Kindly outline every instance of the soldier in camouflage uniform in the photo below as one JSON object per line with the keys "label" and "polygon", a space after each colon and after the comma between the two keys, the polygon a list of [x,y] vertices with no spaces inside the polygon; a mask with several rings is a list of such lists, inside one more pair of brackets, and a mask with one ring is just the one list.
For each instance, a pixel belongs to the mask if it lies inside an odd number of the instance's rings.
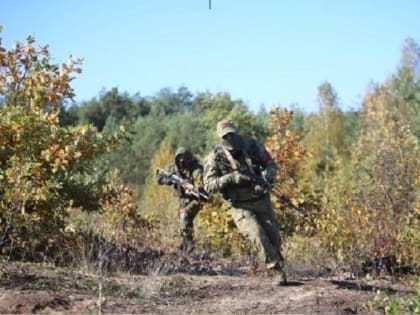
{"label": "soldier in camouflage uniform", "polygon": [[165,168],[165,173],[170,174],[175,174],[188,182],[186,188],[180,185],[172,182],[168,176],[163,173],[157,173],[156,178],[159,185],[173,185],[175,191],[179,198],[179,205],[178,216],[181,227],[181,233],[182,241],[179,249],[188,251],[192,249],[193,245],[193,221],[202,206],[202,201],[198,200],[189,194],[184,190],[194,188],[204,191],[203,187],[203,167],[190,151],[183,147],[177,149],[175,156],[175,160],[173,164],[169,165]]}
{"label": "soldier in camouflage uniform", "polygon": [[280,284],[286,283],[286,275],[284,271],[284,261],[280,251],[279,226],[272,208],[269,191],[257,183],[255,179],[259,178],[265,183],[272,184],[277,173],[277,166],[264,146],[258,143],[253,139],[240,136],[231,121],[223,120],[217,124],[217,133],[221,140],[220,144],[216,145],[211,153],[207,156],[204,166],[204,188],[209,193],[220,192],[229,206],[229,212],[240,232],[255,244],[261,261],[265,263],[268,269],[277,270],[280,274]]}

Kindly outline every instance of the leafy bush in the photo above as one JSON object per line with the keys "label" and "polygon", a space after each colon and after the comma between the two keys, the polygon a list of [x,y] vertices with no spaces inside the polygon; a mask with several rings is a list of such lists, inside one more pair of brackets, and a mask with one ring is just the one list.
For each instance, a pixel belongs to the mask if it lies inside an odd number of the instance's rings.
{"label": "leafy bush", "polygon": [[128,197],[130,193],[123,185],[116,186],[115,179],[95,168],[95,159],[116,146],[126,135],[123,127],[113,133],[99,133],[94,127],[89,125],[70,127],[62,127],[58,121],[62,102],[67,98],[71,98],[74,94],[70,84],[74,73],[81,72],[77,65],[81,62],[70,59],[69,63],[60,66],[50,63],[50,55],[47,47],[34,48],[35,39],[29,37],[24,44],[17,43],[14,48],[8,51],[0,45],[0,95],[4,97],[4,103],[0,110],[0,254],[26,258],[39,259],[59,249],[70,221],[73,208],[88,211],[103,212],[110,224],[116,225],[120,224],[120,212],[124,214],[123,228],[129,235],[134,233],[130,228],[127,220],[131,219],[130,226],[147,223],[138,220],[138,214]]}
{"label": "leafy bush", "polygon": [[367,304],[370,311],[381,310],[386,314],[394,315],[403,314],[411,314],[416,315],[420,314],[420,284],[418,282],[416,292],[403,296],[393,296],[385,291],[377,290],[372,300],[371,299]]}

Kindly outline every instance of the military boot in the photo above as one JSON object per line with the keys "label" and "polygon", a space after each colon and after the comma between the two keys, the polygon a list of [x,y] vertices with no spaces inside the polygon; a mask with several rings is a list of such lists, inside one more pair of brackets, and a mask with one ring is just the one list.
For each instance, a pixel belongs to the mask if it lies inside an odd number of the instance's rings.
{"label": "military boot", "polygon": [[181,244],[180,242],[179,248],[182,252],[189,253],[193,251],[195,247],[195,245],[192,233],[192,229],[188,228],[184,228],[181,233],[182,239]]}
{"label": "military boot", "polygon": [[287,285],[288,284],[287,279],[287,273],[284,267],[283,267],[281,271],[279,271],[280,275],[280,277],[278,285],[283,286]]}
{"label": "military boot", "polygon": [[278,275],[278,279],[277,277],[274,284],[279,286],[283,286],[287,285],[287,274],[286,269],[283,262],[281,261],[282,262],[277,262],[272,269],[276,271]]}

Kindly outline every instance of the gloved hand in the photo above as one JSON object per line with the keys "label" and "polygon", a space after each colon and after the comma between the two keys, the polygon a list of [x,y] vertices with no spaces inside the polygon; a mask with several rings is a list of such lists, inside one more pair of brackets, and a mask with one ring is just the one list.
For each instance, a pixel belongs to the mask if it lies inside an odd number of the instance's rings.
{"label": "gloved hand", "polygon": [[224,175],[220,177],[219,182],[220,188],[223,188],[229,185],[234,184],[232,185],[242,186],[250,183],[251,181],[250,177],[243,174],[237,171],[235,171]]}
{"label": "gloved hand", "polygon": [[254,192],[258,195],[262,195],[266,192],[264,188],[263,187],[259,185],[255,185],[254,188]]}
{"label": "gloved hand", "polygon": [[277,170],[273,169],[267,169],[262,172],[262,174],[263,178],[268,182],[266,183],[273,184],[277,173]]}

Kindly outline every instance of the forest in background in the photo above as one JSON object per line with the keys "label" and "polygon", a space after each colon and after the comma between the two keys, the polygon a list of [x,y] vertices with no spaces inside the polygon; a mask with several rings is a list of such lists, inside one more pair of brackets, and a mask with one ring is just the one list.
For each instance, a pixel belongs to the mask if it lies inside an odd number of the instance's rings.
{"label": "forest in background", "polygon": [[[0,255],[9,259],[44,261],[65,265],[77,264],[86,259],[89,242],[103,242],[117,247],[173,249],[179,243],[176,198],[170,189],[156,185],[154,178],[155,169],[171,162],[176,148],[182,146],[188,147],[202,160],[216,143],[215,128],[217,121],[226,118],[231,119],[238,127],[240,133],[252,136],[265,143],[280,167],[276,187],[291,199],[292,204],[305,208],[305,215],[296,211],[290,204],[272,197],[280,224],[284,250],[288,263],[337,270],[342,266],[348,266],[357,274],[369,263],[373,274],[387,268],[393,273],[403,270],[418,273],[420,261],[420,49],[415,40],[407,39],[402,48],[400,63],[394,74],[382,82],[369,84],[359,108],[344,110],[340,108],[339,98],[331,82],[321,83],[317,91],[319,110],[315,113],[307,113],[299,108],[276,107],[253,113],[241,99],[232,99],[229,93],[191,92],[186,86],[174,90],[165,87],[154,96],[130,95],[113,88],[85,102],[74,104],[70,101],[75,95],[70,83],[81,70],[81,61],[71,58],[67,63],[53,64],[48,46],[39,46],[32,37],[10,49],[0,46]],[[215,194],[196,218],[196,233],[199,245],[223,257],[239,259],[252,256],[252,249],[236,231],[219,197]]]}

